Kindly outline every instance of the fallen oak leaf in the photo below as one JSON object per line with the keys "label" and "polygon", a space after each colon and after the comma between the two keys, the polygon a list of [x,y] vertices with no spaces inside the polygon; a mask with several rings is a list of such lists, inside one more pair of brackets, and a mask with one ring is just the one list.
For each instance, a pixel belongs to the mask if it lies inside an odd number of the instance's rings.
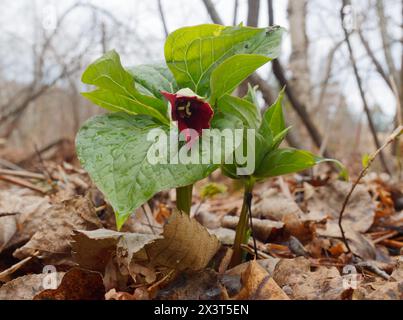
{"label": "fallen oak leaf", "polygon": [[48,289],[41,292],[34,297],[34,300],[104,300],[105,294],[105,289],[102,278],[101,273],[78,268],[72,268],[64,275],[57,289]]}

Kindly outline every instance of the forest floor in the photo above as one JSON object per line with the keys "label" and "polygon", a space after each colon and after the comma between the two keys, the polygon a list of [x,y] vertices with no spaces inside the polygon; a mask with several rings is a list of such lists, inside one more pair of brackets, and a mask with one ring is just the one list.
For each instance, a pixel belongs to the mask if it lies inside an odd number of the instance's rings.
{"label": "forest floor", "polygon": [[[255,250],[252,238],[245,248],[245,263],[230,267],[231,249],[243,197],[241,187],[217,173],[195,186],[191,218],[174,212],[175,192],[161,192],[130,217],[120,232],[116,231],[113,211],[72,155],[44,160],[37,156],[22,165],[7,162],[0,171],[0,299],[104,299],[127,300],[154,299],[403,299],[403,181],[370,172],[353,192],[342,221],[349,247],[343,242],[338,223],[341,207],[346,195],[351,189],[352,183],[341,181],[331,172],[287,176],[258,185],[254,192],[252,211],[258,258],[254,259]],[[219,190],[216,195],[207,196],[206,190]]]}

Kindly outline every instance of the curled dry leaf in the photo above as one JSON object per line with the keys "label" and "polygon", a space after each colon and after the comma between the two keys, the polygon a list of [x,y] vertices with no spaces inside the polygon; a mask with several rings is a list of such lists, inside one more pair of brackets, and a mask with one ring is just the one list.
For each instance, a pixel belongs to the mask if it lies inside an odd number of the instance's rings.
{"label": "curled dry leaf", "polygon": [[240,300],[289,300],[289,298],[270,275],[259,263],[255,261],[250,261],[246,269],[242,274],[241,277],[242,284],[243,286],[241,290],[233,299]]}
{"label": "curled dry leaf", "polygon": [[34,298],[34,300],[104,300],[105,290],[101,274],[97,272],[76,268],[72,268],[64,275],[60,284],[57,289],[47,289],[37,294]]}
{"label": "curled dry leaf", "polygon": [[14,252],[14,256],[20,259],[34,255],[35,251],[40,251],[40,257],[53,264],[60,263],[61,261],[65,262],[70,259],[71,252],[70,243],[72,233],[74,229],[84,229],[88,230],[100,228],[102,225],[96,214],[94,206],[88,198],[80,197],[75,198],[50,206],[43,214],[42,224],[29,241],[25,245]]}
{"label": "curled dry leaf", "polygon": [[72,254],[74,259],[81,267],[98,271],[104,274],[105,278],[120,278],[115,273],[117,267],[123,275],[129,275],[135,278],[136,274],[141,274],[145,276],[147,281],[153,282],[155,279],[155,273],[150,269],[135,264],[139,261],[148,262],[148,257],[145,251],[144,246],[161,237],[157,235],[130,233],[123,233],[105,229],[99,229],[94,231],[76,230],[72,237]]}
{"label": "curled dry leaf", "polygon": [[208,232],[206,228],[201,225],[195,219],[191,218],[187,215],[178,212],[174,212],[167,223],[164,227],[163,235],[163,239],[158,239],[153,243],[146,245],[146,250],[151,266],[163,266],[179,270],[184,270],[188,269],[195,270],[199,270],[205,267],[218,250],[220,246],[219,240]]}
{"label": "curled dry leaf", "polygon": [[85,231],[77,230],[73,236],[72,249],[75,260],[81,266],[93,270],[104,272],[106,266],[112,257],[116,257],[117,262],[122,272],[135,278],[137,274],[142,274],[149,283],[157,280],[154,271],[154,267],[165,267],[177,270],[199,270],[204,268],[219,249],[220,245],[219,241],[194,219],[180,213],[174,212],[164,227],[162,236],[156,235],[132,233],[121,233],[103,229],[92,231]]}
{"label": "curled dry leaf", "polygon": [[303,257],[299,257],[294,259],[283,259],[276,265],[273,278],[281,288],[287,286],[287,291],[292,299],[303,300],[338,300],[343,299],[343,295],[345,291],[343,288],[343,279],[336,267],[329,268],[323,267],[318,267],[315,271],[311,271],[311,262]]}
{"label": "curled dry leaf", "polygon": [[47,282],[47,277],[51,276],[51,277],[55,276],[57,286],[60,282],[64,274],[63,272],[58,272],[50,275],[45,273],[41,274],[31,274],[20,277],[8,282],[0,287],[0,300],[32,300],[36,294],[44,290],[43,284]]}

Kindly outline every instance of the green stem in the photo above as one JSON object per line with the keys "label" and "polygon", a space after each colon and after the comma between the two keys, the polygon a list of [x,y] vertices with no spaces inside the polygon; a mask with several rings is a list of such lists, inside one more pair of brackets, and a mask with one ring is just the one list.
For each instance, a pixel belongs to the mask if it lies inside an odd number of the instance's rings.
{"label": "green stem", "polygon": [[177,209],[189,215],[190,213],[191,206],[192,202],[192,196],[193,184],[190,185],[176,188],[176,203]]}
{"label": "green stem", "polygon": [[248,221],[248,205],[249,195],[253,192],[254,180],[250,179],[246,181],[244,189],[244,194],[243,203],[238,224],[236,229],[236,233],[233,248],[233,253],[230,265],[230,268],[242,263],[243,258],[243,251],[241,245],[247,243],[248,239],[248,228],[249,230]]}

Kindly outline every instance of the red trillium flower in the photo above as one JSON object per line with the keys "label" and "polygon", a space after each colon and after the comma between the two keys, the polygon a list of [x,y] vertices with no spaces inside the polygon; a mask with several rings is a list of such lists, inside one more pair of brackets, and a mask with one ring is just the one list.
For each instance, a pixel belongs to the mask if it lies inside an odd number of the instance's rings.
{"label": "red trillium flower", "polygon": [[184,131],[185,137],[188,142],[193,138],[187,129],[193,129],[198,133],[198,137],[202,135],[202,130],[210,128],[210,122],[213,116],[213,110],[209,104],[189,89],[183,89],[174,94],[168,92],[160,91],[171,104],[171,114],[172,120],[178,122],[178,127],[180,132]]}

